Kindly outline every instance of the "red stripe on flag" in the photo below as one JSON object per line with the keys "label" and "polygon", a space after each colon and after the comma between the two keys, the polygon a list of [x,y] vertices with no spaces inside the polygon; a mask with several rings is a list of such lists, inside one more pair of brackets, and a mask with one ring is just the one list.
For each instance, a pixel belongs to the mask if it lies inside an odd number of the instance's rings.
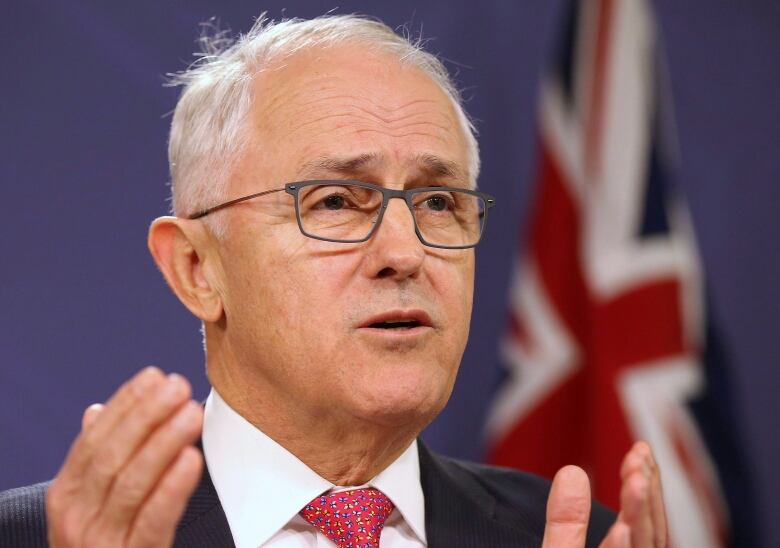
{"label": "red stripe on flag", "polygon": [[611,300],[601,303],[594,303],[592,307],[593,315],[591,322],[592,344],[599,363],[634,364],[652,361],[665,357],[681,355],[687,351],[683,335],[684,331],[683,320],[680,314],[681,308],[681,287],[677,279],[662,279],[651,282],[644,282],[639,289],[626,292]]}
{"label": "red stripe on flag", "polygon": [[531,216],[531,225],[529,230],[531,259],[536,264],[545,294],[552,304],[556,313],[580,344],[584,341],[585,319],[582,314],[583,298],[588,294],[579,260],[580,252],[580,211],[564,181],[562,173],[551,154],[545,141],[540,139],[540,152],[537,194]]}
{"label": "red stripe on flag", "polygon": [[607,59],[611,35],[611,24],[614,11],[612,0],[598,0],[596,27],[593,31],[595,35],[595,42],[593,68],[590,81],[591,85],[589,106],[585,128],[586,133],[585,144],[585,158],[588,181],[593,182],[598,180],[596,176],[600,173],[601,165],[601,147],[603,134],[604,110],[607,99],[608,64]]}

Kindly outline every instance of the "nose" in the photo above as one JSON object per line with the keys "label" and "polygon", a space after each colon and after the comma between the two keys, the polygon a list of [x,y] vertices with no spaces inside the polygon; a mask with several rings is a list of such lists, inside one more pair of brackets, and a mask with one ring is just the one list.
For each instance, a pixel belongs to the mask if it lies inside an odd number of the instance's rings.
{"label": "nose", "polygon": [[368,265],[370,276],[378,278],[387,278],[401,280],[415,276],[421,269],[425,255],[424,246],[416,234],[414,220],[411,212],[403,199],[396,199],[389,200],[380,224],[369,241],[368,252]]}

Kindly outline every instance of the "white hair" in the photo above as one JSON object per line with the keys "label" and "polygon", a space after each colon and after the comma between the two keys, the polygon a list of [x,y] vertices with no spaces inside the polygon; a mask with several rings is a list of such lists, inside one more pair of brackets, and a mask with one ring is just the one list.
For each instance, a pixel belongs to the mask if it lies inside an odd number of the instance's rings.
{"label": "white hair", "polygon": [[183,216],[225,200],[225,191],[229,170],[224,167],[239,154],[246,142],[245,123],[252,101],[252,81],[255,75],[281,56],[286,56],[313,46],[326,46],[348,41],[359,41],[396,55],[399,62],[418,68],[440,86],[453,103],[467,143],[469,181],[475,186],[480,164],[475,128],[462,107],[460,95],[442,62],[421,48],[420,40],[413,42],[407,37],[398,35],[382,22],[355,15],[328,15],[309,20],[291,19],[275,22],[267,20],[263,13],[247,34],[231,39],[226,32],[215,29],[213,25],[205,26],[214,33],[200,37],[203,51],[196,62],[186,70],[171,76],[170,85],[182,85],[183,89],[174,112],[168,150],[172,190],[173,213]]}

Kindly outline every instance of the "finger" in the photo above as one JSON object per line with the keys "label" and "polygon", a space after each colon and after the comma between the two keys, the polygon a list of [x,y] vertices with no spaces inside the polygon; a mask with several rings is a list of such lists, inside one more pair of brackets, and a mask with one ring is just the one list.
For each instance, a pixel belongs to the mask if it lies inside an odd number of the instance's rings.
{"label": "finger", "polygon": [[158,369],[154,367],[148,367],[141,371],[117,390],[107,402],[104,409],[96,419],[94,424],[89,433],[83,432],[77,437],[65,461],[61,473],[65,475],[71,475],[80,479],[90,463],[95,451],[99,448],[103,440],[115,427],[128,411],[138,400],[165,380],[165,375]]}
{"label": "finger", "polygon": [[181,451],[173,464],[168,470],[142,508],[132,526],[127,545],[133,548],[141,548],[172,545],[177,525],[183,513],[187,503],[201,476],[203,468],[203,457],[198,449],[188,446]]}
{"label": "finger", "polygon": [[660,471],[653,457],[650,445],[643,441],[637,441],[626,456],[621,467],[621,476],[624,482],[631,474],[640,473],[649,481],[648,497],[650,508],[650,516],[653,534],[653,546],[660,547],[665,547],[667,542],[667,527],[660,476]]}
{"label": "finger", "polygon": [[173,374],[156,386],[152,392],[138,398],[122,417],[120,421],[114,424],[111,432],[103,431],[104,423],[99,418],[94,427],[86,432],[88,438],[94,431],[92,443],[100,443],[93,452],[88,475],[91,482],[84,484],[84,491],[96,502],[102,505],[114,480],[133,455],[157,427],[188,401],[191,391],[189,384],[183,377]]}
{"label": "finger", "polygon": [[106,532],[127,530],[143,504],[165,472],[185,447],[193,443],[198,437],[201,431],[203,412],[202,407],[194,401],[190,401],[176,412],[172,417],[157,428],[121,472],[112,486],[109,496],[97,520],[96,526]]}
{"label": "finger", "polygon": [[99,403],[94,403],[85,409],[82,418],[82,430],[85,430],[93,424],[105,406]]}
{"label": "finger", "polygon": [[546,523],[542,548],[556,548],[560,547],[573,548],[584,547],[591,506],[591,498],[589,481],[587,475],[581,468],[574,466],[567,466],[558,471],[553,481],[547,505]]}
{"label": "finger", "polygon": [[77,465],[63,473],[63,482],[74,485],[70,499],[77,502],[68,512],[79,513],[85,527],[90,524],[101,509],[118,474],[141,444],[161,422],[166,419],[190,397],[190,387],[186,379],[178,375],[170,375],[166,378],[157,370],[147,370],[132,381],[127,391],[119,390],[116,401],[110,401],[97,418],[94,425],[81,434],[77,439],[75,452]]}
{"label": "finger", "polygon": [[609,530],[607,535],[602,543],[600,544],[600,548],[631,548],[630,533],[630,527],[621,521],[617,521]]}
{"label": "finger", "polygon": [[621,488],[621,521],[630,527],[631,547],[636,548],[652,548],[654,544],[654,534],[651,513],[650,494],[650,482],[647,476],[641,471],[635,471],[626,477]]}
{"label": "finger", "polygon": [[90,468],[96,452],[105,446],[107,437],[111,434],[117,423],[131,408],[140,394],[144,394],[150,389],[164,381],[165,377],[159,369],[149,366],[119,388],[85,431],[81,432],[71,447],[63,465],[47,491],[46,500],[46,510],[51,538],[81,545],[86,526],[98,511],[113,478],[105,472],[105,467],[96,474]]}
{"label": "finger", "polygon": [[649,464],[651,472],[650,497],[651,507],[651,516],[655,539],[655,546],[658,548],[666,548],[668,540],[667,525],[660,469],[657,464],[653,455],[652,450],[648,444],[645,444],[646,448],[646,458]]}

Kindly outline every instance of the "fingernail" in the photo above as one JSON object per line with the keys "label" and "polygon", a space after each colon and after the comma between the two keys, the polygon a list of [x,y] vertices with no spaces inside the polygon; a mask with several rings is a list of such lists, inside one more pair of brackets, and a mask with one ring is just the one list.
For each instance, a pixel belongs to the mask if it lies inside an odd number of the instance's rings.
{"label": "fingernail", "polygon": [[159,396],[162,401],[172,402],[178,400],[181,396],[183,392],[183,385],[181,381],[181,377],[174,374],[169,375],[165,384],[160,391]]}
{"label": "fingernail", "polygon": [[143,395],[152,388],[162,375],[160,370],[152,365],[143,369],[137,377],[133,387],[137,394]]}
{"label": "fingernail", "polygon": [[187,380],[185,377],[177,373],[171,373],[167,375],[167,378],[169,382],[176,382],[182,384],[186,384]]}

